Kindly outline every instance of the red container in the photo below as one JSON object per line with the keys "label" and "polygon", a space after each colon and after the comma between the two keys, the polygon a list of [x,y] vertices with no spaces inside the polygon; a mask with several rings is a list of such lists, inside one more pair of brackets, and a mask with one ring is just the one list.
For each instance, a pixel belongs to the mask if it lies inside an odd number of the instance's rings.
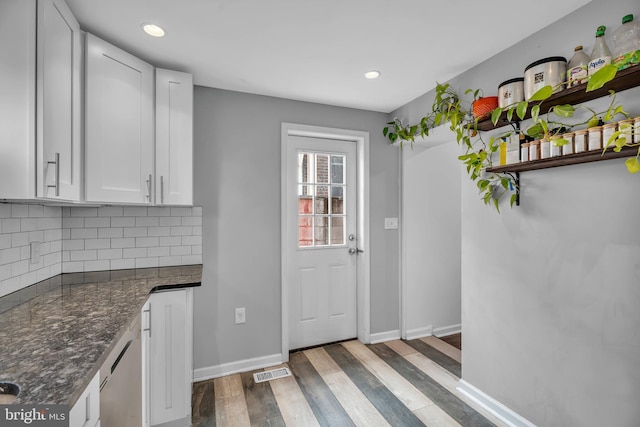
{"label": "red container", "polygon": [[485,116],[489,114],[498,107],[498,96],[490,96],[477,99],[473,102],[472,107],[474,118],[480,118]]}

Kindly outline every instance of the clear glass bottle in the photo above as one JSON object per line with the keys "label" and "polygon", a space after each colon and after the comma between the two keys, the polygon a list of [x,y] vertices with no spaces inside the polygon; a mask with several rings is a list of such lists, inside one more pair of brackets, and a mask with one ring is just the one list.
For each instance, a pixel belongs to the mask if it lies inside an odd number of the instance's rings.
{"label": "clear glass bottle", "polygon": [[572,87],[585,82],[588,74],[587,70],[590,58],[583,50],[583,46],[580,45],[575,47],[574,54],[569,61],[567,67],[567,88]]}
{"label": "clear glass bottle", "polygon": [[611,64],[612,56],[611,52],[607,45],[604,37],[606,28],[605,26],[598,26],[596,33],[596,41],[590,59],[588,67],[588,75],[592,75],[601,68],[606,65]]}
{"label": "clear glass bottle", "polygon": [[613,58],[612,63],[620,69],[627,68],[640,62],[640,23],[634,20],[633,14],[629,14],[622,17],[622,24],[613,34],[614,43]]}

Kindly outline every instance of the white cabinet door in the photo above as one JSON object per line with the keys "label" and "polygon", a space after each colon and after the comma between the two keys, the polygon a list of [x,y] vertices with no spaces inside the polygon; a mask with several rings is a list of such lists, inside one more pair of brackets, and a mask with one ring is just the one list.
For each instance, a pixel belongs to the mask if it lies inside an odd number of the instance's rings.
{"label": "white cabinet door", "polygon": [[156,69],[156,204],[169,205],[193,205],[193,80],[191,74],[161,69]]}
{"label": "white cabinet door", "polygon": [[83,392],[69,412],[69,426],[72,427],[96,426],[99,422],[100,416],[100,374],[98,371],[87,387]]}
{"label": "white cabinet door", "polygon": [[189,420],[191,416],[192,358],[192,289],[182,289],[171,291],[155,293],[151,295],[149,303],[150,330],[148,339],[149,371],[149,392],[150,424],[155,425],[178,420]]}
{"label": "white cabinet door", "polygon": [[80,140],[81,124],[81,99],[80,94],[81,50],[80,26],[63,0],[38,0],[37,65],[37,196],[41,197],[79,201],[81,196]]}
{"label": "white cabinet door", "polygon": [[85,189],[86,201],[91,202],[124,203],[153,203],[153,125],[154,69],[151,65],[104,41],[91,34],[87,34],[86,49],[86,90]]}
{"label": "white cabinet door", "polygon": [[0,69],[0,198],[15,199],[34,198],[36,185],[35,160],[35,105],[36,15],[36,1],[16,0],[8,1],[2,0],[0,4],[0,51],[2,53]]}

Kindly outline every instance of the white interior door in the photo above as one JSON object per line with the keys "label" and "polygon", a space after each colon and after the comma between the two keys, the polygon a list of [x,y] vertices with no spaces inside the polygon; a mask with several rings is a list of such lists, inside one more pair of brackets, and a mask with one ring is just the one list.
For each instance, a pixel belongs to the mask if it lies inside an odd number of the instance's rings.
{"label": "white interior door", "polygon": [[287,183],[286,187],[287,231],[289,242],[287,242],[289,307],[289,348],[294,349],[357,337],[356,263],[358,254],[356,233],[357,221],[356,142],[352,141],[293,136],[289,136],[287,154]]}

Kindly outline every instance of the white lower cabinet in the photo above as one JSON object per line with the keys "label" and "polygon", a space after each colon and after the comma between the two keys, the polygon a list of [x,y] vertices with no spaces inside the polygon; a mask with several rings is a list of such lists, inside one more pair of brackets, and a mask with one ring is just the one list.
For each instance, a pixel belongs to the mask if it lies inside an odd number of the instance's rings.
{"label": "white lower cabinet", "polygon": [[69,427],[92,427],[100,425],[100,372],[97,372],[94,377],[69,412]]}
{"label": "white lower cabinet", "polygon": [[192,289],[189,288],[153,293],[143,309],[143,333],[142,338],[143,352],[143,427],[167,424],[173,426],[190,425],[191,413],[192,365],[193,327]]}

